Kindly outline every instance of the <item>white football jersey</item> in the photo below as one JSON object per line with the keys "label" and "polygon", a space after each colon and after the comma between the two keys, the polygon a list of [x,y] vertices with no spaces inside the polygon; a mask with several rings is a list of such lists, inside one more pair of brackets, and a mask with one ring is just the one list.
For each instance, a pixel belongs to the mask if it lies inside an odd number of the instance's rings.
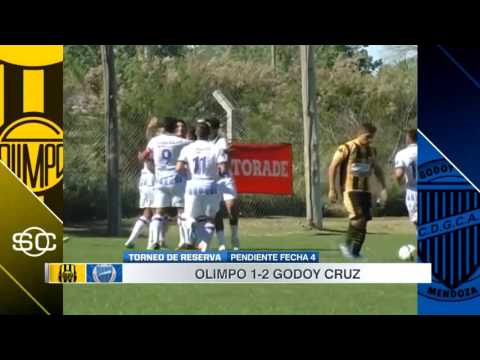
{"label": "white football jersey", "polygon": [[405,172],[406,181],[406,185],[407,189],[416,190],[417,166],[417,144],[412,144],[397,153],[395,159],[395,168],[403,168]]}
{"label": "white football jersey", "polygon": [[219,178],[217,165],[227,161],[226,155],[214,144],[211,142],[203,140],[198,140],[193,143],[183,148],[177,161],[182,161],[186,163],[190,171],[192,180],[198,179],[199,180],[216,180]]}
{"label": "white football jersey", "polygon": [[151,139],[146,148],[152,153],[152,157],[155,165],[155,172],[171,172],[176,170],[176,163],[182,149],[192,142],[173,135],[162,134]]}
{"label": "white football jersey", "polygon": [[218,149],[227,155],[228,149],[228,145],[226,139],[227,138],[217,136],[215,139],[211,140],[212,143],[216,145]]}
{"label": "white football jersey", "polygon": [[[229,161],[228,153],[229,147],[226,139],[227,138],[218,136],[214,139],[210,141],[219,149],[219,150],[222,155],[224,155],[227,162]],[[230,177],[230,175],[229,170],[225,175],[224,173],[224,177]]]}

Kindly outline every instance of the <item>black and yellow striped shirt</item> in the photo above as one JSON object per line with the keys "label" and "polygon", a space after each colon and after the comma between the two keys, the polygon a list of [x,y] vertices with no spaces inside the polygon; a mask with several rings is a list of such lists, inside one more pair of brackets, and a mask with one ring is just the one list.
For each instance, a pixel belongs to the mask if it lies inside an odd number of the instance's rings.
{"label": "black and yellow striped shirt", "polygon": [[342,192],[349,191],[370,191],[369,184],[369,177],[371,176],[376,156],[376,149],[368,145],[361,145],[356,139],[348,142],[340,146],[337,150],[334,156],[334,159],[340,160],[340,183]]}

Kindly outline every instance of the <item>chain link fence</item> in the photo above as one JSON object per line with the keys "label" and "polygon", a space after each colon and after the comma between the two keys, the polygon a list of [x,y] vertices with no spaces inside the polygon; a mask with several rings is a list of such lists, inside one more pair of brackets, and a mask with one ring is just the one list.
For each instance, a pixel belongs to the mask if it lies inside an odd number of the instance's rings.
{"label": "chain link fence", "polygon": [[[80,106],[78,97],[75,101],[66,104],[65,115],[65,174],[64,181],[65,215],[66,219],[102,219],[106,217],[107,199],[106,135],[105,116],[99,110],[104,105],[100,102],[95,109]],[[119,117],[120,143],[120,182],[123,218],[138,215],[138,181],[142,167],[137,158],[137,153],[146,147],[145,131],[146,123],[152,114],[148,112],[131,112]],[[303,144],[301,139],[290,138],[286,135],[269,139],[267,143],[292,143],[294,158],[294,196],[253,195],[243,194],[239,195],[240,212],[242,217],[256,217],[290,215],[288,216],[305,216],[303,162],[299,161],[299,154],[303,154]],[[241,143],[262,143],[254,129],[239,120],[245,117],[245,112],[239,112],[239,119],[234,125],[234,138]],[[185,119],[189,127],[194,125],[194,119]],[[119,102],[119,109],[123,105]]]}

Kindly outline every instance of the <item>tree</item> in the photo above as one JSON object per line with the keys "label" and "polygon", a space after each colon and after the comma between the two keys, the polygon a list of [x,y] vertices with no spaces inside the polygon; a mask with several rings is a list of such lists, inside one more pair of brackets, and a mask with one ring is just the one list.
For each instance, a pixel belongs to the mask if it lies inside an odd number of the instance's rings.
{"label": "tree", "polygon": [[[115,46],[120,126],[120,171],[123,213],[129,215],[136,212],[137,182],[140,168],[136,159],[137,151],[145,147],[145,124],[151,114],[160,117],[171,115],[182,118],[191,125],[198,117],[211,116],[224,117],[224,113],[211,95],[214,90],[221,89],[228,97],[233,99],[239,112],[239,122],[235,124],[239,140],[246,143],[291,143],[293,147],[294,197],[246,196],[240,200],[247,204],[241,211],[252,216],[274,214],[305,216],[305,184],[303,150],[300,60],[298,45],[276,45],[278,53],[276,74],[271,69],[271,45],[243,46],[235,51],[230,45],[198,46],[185,46],[185,54],[168,58],[144,56],[143,47]],[[319,141],[320,172],[324,174],[333,152],[338,145],[348,139],[354,126],[361,122],[374,122],[379,129],[376,145],[381,162],[388,169],[388,160],[402,140],[401,135],[406,127],[416,127],[416,59],[385,64],[372,73],[359,66],[363,46],[343,45],[320,45],[315,47],[316,96],[318,116],[320,120]],[[101,64],[93,56],[99,47],[83,48],[73,48],[66,51],[64,78],[65,130],[66,154],[65,192],[66,214],[95,216],[106,219],[106,183],[104,115],[104,101]],[[89,64],[77,76],[73,74],[72,64],[84,56]],[[322,181],[322,195],[326,192]]]}
{"label": "tree", "polygon": [[417,54],[418,46],[416,45],[389,45],[383,47],[383,51],[388,62],[392,62],[394,63],[399,61],[403,61],[412,58],[416,58]]}
{"label": "tree", "polygon": [[101,65],[101,60],[100,47],[96,45],[66,45],[64,48],[64,66],[70,73],[76,77],[77,81],[81,81],[84,75],[89,69]]}
{"label": "tree", "polygon": [[109,235],[117,236],[120,232],[121,214],[119,162],[119,133],[117,113],[115,60],[113,46],[109,45],[102,45],[101,50],[104,75],[104,86],[105,94],[104,99],[105,103],[106,133],[107,175],[107,186],[108,204],[107,208],[108,230]]}

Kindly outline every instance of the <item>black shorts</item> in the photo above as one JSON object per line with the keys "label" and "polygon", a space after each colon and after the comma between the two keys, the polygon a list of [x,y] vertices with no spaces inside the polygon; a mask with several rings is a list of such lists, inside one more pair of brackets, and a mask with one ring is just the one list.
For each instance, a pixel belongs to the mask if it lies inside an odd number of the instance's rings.
{"label": "black shorts", "polygon": [[349,214],[349,218],[353,220],[363,218],[368,221],[372,219],[372,196],[370,192],[360,191],[349,191],[344,193],[344,204]]}

